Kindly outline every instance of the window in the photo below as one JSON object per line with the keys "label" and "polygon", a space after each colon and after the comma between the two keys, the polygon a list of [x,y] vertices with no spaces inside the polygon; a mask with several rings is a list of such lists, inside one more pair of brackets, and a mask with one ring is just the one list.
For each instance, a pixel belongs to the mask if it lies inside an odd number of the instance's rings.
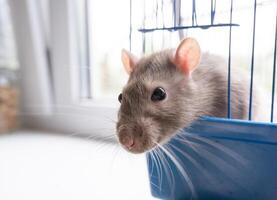
{"label": "window", "polygon": [[0,68],[6,68],[14,70],[17,69],[18,66],[16,57],[15,44],[13,32],[8,3],[7,0],[0,0]]}
{"label": "window", "polygon": [[72,11],[76,42],[76,46],[77,64],[80,69],[80,84],[81,98],[114,98],[114,93],[118,93],[125,82],[127,78],[121,66],[120,59],[120,55],[122,47],[129,48],[129,0],[120,1],[120,2],[108,0],[96,1],[80,0],[82,1],[72,1],[73,7]]}
{"label": "window", "polygon": [[[168,47],[174,47],[182,37],[189,36],[196,37],[200,43],[203,51],[207,51],[221,55],[227,59],[228,55],[229,27],[218,27],[206,29],[185,29],[181,31],[172,32],[166,31],[159,31],[142,33],[138,31],[140,28],[149,29],[159,27],[166,27],[196,25],[207,25],[211,23],[211,1],[196,1],[197,15],[196,19],[192,19],[192,1],[173,1],[169,0],[147,1],[126,0],[121,2],[115,2],[110,0],[98,1],[90,1],[84,0],[73,3],[77,4],[74,15],[76,19],[78,26],[76,26],[78,34],[77,40],[81,44],[78,53],[82,57],[80,65],[83,73],[81,79],[83,88],[90,88],[90,93],[89,97],[102,98],[104,97],[115,98],[120,91],[127,78],[120,62],[120,53],[122,48],[129,49],[130,41],[133,52],[139,55],[143,52],[148,53]],[[255,75],[262,74],[262,82],[270,92],[271,81],[268,77],[272,70],[272,66],[274,42],[274,26],[269,25],[275,23],[275,13],[274,0],[259,0],[257,9],[255,61],[256,68]],[[254,0],[246,1],[234,1],[233,23],[240,25],[233,27],[232,65],[240,66],[248,71],[251,64],[252,33],[253,27],[253,12]],[[229,24],[231,0],[225,0],[223,1],[215,1],[216,11],[213,21],[214,24]],[[173,11],[179,7],[181,8],[174,17]],[[84,60],[89,60],[89,67],[83,64]],[[131,30],[131,41],[129,36]]]}

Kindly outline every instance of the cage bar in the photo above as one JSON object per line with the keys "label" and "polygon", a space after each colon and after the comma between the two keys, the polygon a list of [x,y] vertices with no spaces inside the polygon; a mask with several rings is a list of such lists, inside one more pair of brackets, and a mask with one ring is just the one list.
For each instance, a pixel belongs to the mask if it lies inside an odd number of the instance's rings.
{"label": "cage bar", "polygon": [[132,0],[130,0],[129,3],[129,9],[130,7],[129,14],[129,18],[130,22],[129,27],[129,49],[131,53],[132,49]]}
{"label": "cage bar", "polygon": [[216,11],[216,0],[211,0],[211,24],[213,25],[214,24],[214,20]]}
{"label": "cage bar", "polygon": [[197,26],[197,19],[196,8],[196,4],[195,0],[193,0],[192,3],[192,25],[193,27],[196,23]]}
{"label": "cage bar", "polygon": [[195,28],[206,29],[214,27],[226,27],[235,26],[239,26],[239,24],[231,24],[227,23],[223,23],[221,24],[213,24],[205,25],[189,26],[183,26],[169,27],[153,28],[149,28],[145,29],[147,28],[138,29],[139,32],[148,33],[146,32],[163,31],[171,31],[169,32],[177,31],[183,29],[188,29]]}
{"label": "cage bar", "polygon": [[254,69],[254,64],[255,48],[255,39],[256,23],[256,9],[257,5],[256,0],[254,2],[254,12],[253,27],[252,44],[252,49],[251,66],[251,72],[250,89],[249,106],[249,114],[248,119],[251,120],[252,118],[252,109],[253,93],[253,87],[254,79],[253,81]]}
{"label": "cage bar", "polygon": [[[231,118],[231,52],[232,36],[232,26],[230,26],[229,31],[229,47],[228,64],[228,92],[227,90],[228,94],[228,108],[227,117],[230,118]],[[231,0],[230,15],[230,24],[232,24],[233,12],[233,0]],[[213,0],[212,1],[213,3]],[[212,22],[213,24],[213,21]]]}
{"label": "cage bar", "polygon": [[274,108],[275,92],[275,84],[276,68],[276,58],[277,54],[276,56],[277,46],[277,4],[276,6],[276,14],[275,31],[275,43],[274,47],[273,62],[273,72],[272,77],[273,75],[272,80],[272,89],[271,106],[271,115],[270,119],[272,123],[274,120]]}

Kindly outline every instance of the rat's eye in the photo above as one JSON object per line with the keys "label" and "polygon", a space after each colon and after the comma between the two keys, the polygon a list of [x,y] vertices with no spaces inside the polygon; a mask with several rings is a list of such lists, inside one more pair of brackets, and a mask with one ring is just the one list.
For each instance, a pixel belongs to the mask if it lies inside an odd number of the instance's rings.
{"label": "rat's eye", "polygon": [[166,93],[164,89],[160,87],[157,87],[153,92],[152,97],[151,95],[151,100],[154,101],[160,101],[165,99],[166,97]]}
{"label": "rat's eye", "polygon": [[122,98],[122,93],[120,93],[118,97],[118,100],[121,104]]}

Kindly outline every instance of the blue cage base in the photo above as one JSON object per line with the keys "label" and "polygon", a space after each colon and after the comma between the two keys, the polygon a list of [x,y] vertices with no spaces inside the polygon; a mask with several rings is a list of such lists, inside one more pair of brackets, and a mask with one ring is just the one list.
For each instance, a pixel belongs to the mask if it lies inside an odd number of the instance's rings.
{"label": "blue cage base", "polygon": [[147,154],[148,166],[152,196],[162,199],[227,199],[231,200],[246,199],[264,200],[277,199],[277,124],[271,124],[248,122],[237,120],[230,120],[205,117],[194,123],[189,129],[184,130],[173,138],[166,144]]}

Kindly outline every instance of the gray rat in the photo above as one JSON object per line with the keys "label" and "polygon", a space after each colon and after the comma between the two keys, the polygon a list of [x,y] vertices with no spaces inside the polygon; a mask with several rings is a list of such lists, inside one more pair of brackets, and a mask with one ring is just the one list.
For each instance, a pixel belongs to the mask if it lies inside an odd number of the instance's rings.
{"label": "gray rat", "polygon": [[[126,150],[133,153],[141,153],[150,150],[158,143],[162,144],[166,142],[181,129],[188,126],[195,120],[202,116],[226,117],[228,105],[227,94],[228,87],[227,85],[228,75],[226,62],[221,57],[206,53],[202,54],[198,43],[194,38],[187,38],[182,40],[176,50],[169,49],[154,53],[151,55],[138,59],[132,54],[126,50],[122,50],[122,61],[126,71],[129,75],[129,80],[118,98],[121,104],[118,114],[118,121],[116,127],[119,141]],[[247,119],[248,115],[249,97],[248,77],[240,73],[233,73],[231,92],[231,104],[232,118],[239,119]],[[253,112],[252,116],[253,120],[258,120],[257,107],[259,105],[258,98],[253,98]]]}

